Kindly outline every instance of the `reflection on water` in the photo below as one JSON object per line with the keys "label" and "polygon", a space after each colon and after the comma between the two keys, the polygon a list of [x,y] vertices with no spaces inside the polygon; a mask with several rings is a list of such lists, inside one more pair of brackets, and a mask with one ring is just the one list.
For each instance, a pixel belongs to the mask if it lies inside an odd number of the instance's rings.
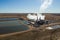
{"label": "reflection on water", "polygon": [[23,31],[29,29],[28,27],[19,23],[21,21],[17,20],[15,21],[10,21],[0,22],[0,34],[12,33],[13,32]]}
{"label": "reflection on water", "polygon": [[51,29],[49,30],[56,29],[60,28],[60,25],[53,25],[55,26],[48,27],[45,29]]}

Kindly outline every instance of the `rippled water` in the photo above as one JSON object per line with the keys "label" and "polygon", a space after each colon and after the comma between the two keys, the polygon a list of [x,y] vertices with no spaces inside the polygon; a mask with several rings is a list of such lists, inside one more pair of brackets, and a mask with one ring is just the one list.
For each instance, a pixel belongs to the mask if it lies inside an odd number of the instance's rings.
{"label": "rippled water", "polygon": [[0,22],[0,34],[3,34],[15,32],[27,30],[30,29],[26,26],[19,23],[21,22],[18,20],[14,21],[10,21]]}

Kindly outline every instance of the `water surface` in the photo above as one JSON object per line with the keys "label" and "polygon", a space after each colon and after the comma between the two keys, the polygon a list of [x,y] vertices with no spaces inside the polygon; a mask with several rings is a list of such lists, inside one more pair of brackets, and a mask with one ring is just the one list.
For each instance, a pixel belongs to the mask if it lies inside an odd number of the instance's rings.
{"label": "water surface", "polygon": [[[0,22],[0,34],[4,34],[16,32],[28,30],[29,29],[28,26],[24,25],[25,24],[20,24],[20,21],[18,20],[14,21],[8,21]],[[22,21],[21,20],[21,22],[22,22]]]}

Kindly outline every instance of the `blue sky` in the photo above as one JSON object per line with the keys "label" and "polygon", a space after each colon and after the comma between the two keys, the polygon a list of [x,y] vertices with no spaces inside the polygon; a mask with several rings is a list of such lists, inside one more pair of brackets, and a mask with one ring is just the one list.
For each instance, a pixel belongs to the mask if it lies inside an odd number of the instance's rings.
{"label": "blue sky", "polygon": [[[39,8],[41,5],[41,0],[0,0],[0,13],[37,13],[39,9]],[[52,5],[48,8],[46,10],[47,13],[60,13],[60,0],[53,0],[53,1]]]}

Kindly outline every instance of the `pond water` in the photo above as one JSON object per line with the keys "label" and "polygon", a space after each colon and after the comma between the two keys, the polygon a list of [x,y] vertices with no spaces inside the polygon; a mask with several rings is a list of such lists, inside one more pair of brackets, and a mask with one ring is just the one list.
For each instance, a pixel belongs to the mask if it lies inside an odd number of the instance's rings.
{"label": "pond water", "polygon": [[28,30],[29,28],[29,27],[23,24],[20,24],[20,21],[18,20],[14,21],[8,21],[0,22],[0,34],[4,34],[16,32]]}
{"label": "pond water", "polygon": [[53,29],[57,29],[60,28],[60,25],[55,25],[53,26],[45,28],[51,30]]}
{"label": "pond water", "polygon": [[17,20],[19,18],[0,18],[0,21],[6,21],[11,20],[9,21],[13,20]]}

